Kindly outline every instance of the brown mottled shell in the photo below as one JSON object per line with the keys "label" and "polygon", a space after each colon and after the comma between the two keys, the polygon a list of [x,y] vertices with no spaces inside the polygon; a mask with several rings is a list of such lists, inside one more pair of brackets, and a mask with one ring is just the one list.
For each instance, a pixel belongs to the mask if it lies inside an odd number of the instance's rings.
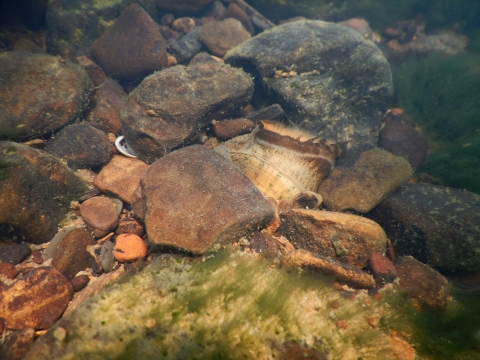
{"label": "brown mottled shell", "polygon": [[257,130],[249,134],[234,138],[224,143],[229,152],[233,162],[251,179],[265,196],[269,196],[278,200],[295,195],[304,191],[317,191],[318,187],[333,168],[335,161],[341,150],[337,144],[330,144],[324,139],[319,139],[299,128],[289,127],[277,122],[264,120],[260,122]]}

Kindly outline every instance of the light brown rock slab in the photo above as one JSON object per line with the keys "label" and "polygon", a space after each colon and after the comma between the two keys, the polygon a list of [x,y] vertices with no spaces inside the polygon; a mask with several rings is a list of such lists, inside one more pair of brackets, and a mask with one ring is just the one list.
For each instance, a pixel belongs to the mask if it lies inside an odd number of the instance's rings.
{"label": "light brown rock slab", "polygon": [[106,235],[118,226],[119,217],[122,207],[115,201],[107,197],[98,196],[89,199],[82,203],[80,207],[80,213],[87,226],[96,238],[100,238]]}
{"label": "light brown rock slab", "polygon": [[104,192],[117,196],[124,201],[131,204],[133,194],[139,184],[141,175],[147,169],[148,165],[139,159],[129,158],[119,155],[115,155],[107,165],[103,167],[99,174],[94,180],[94,184],[96,187]]}
{"label": "light brown rock slab", "polygon": [[324,204],[329,210],[334,211],[354,210],[360,213],[366,213],[372,209],[401,185],[407,183],[413,174],[412,168],[408,162],[404,157],[391,154],[378,148],[375,148],[361,153],[359,159],[351,166],[339,166],[334,169],[327,179],[324,180],[320,186],[318,192],[323,196]]}
{"label": "light brown rock slab", "polygon": [[237,167],[217,153],[203,146],[195,145],[175,151],[158,160],[146,170],[141,179],[144,220],[149,241],[158,245],[166,245],[200,254],[206,252],[213,244],[232,243],[240,238],[264,227],[275,215],[275,208],[260,192],[255,186]]}
{"label": "light brown rock slab", "polygon": [[382,228],[376,223],[366,218],[356,215],[325,211],[313,210],[294,209],[280,214],[281,224],[278,231],[290,241],[296,249],[307,250],[320,255],[331,257],[343,263],[362,268],[366,265],[369,258],[373,253],[385,254],[387,238]]}
{"label": "light brown rock slab", "polygon": [[343,264],[329,258],[303,250],[296,250],[284,256],[282,263],[283,266],[288,267],[304,267],[314,269],[326,275],[333,275],[338,282],[345,284],[354,288],[371,288],[375,286],[375,282],[372,276],[355,267]]}

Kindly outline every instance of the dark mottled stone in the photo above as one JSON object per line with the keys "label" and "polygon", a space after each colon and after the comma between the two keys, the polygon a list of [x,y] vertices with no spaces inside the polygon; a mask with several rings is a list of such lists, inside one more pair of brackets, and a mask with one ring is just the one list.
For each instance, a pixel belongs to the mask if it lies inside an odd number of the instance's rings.
{"label": "dark mottled stone", "polygon": [[167,49],[169,54],[173,55],[176,59],[179,64],[193,57],[203,49],[203,43],[199,40],[199,35],[202,28],[201,26],[197,26],[197,27],[184,36],[178,40],[168,45]]}
{"label": "dark mottled stone", "polygon": [[[0,243],[0,262],[9,264],[14,265],[19,264],[26,256],[30,254],[31,250],[28,244],[22,243]],[[0,225],[0,230],[2,227]]]}
{"label": "dark mottled stone", "polygon": [[21,360],[24,354],[28,351],[31,346],[33,342],[35,333],[34,329],[30,328],[26,328],[18,331],[12,331],[6,334],[0,347],[0,359],[7,360]]}

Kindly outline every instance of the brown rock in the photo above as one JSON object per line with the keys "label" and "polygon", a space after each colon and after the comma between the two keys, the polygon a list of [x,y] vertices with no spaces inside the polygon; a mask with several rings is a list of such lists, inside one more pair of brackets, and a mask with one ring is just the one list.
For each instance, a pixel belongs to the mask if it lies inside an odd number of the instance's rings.
{"label": "brown rock", "polygon": [[380,146],[391,153],[396,155],[405,157],[413,168],[418,168],[426,158],[428,154],[428,142],[425,136],[412,126],[403,122],[391,121],[385,125],[380,132],[379,143]]}
{"label": "brown rock", "polygon": [[222,17],[223,19],[228,18],[234,18],[241,22],[245,29],[253,36],[255,33],[254,28],[252,22],[245,12],[238,5],[234,3],[230,3],[230,4],[224,13]]}
{"label": "brown rock", "polygon": [[7,360],[18,360],[22,359],[24,354],[28,351],[30,347],[33,342],[35,333],[34,329],[30,328],[26,328],[19,331],[12,331],[6,334],[4,338],[0,347],[0,359]]}
{"label": "brown rock", "polygon": [[77,64],[81,66],[86,72],[96,87],[97,86],[101,85],[106,79],[107,81],[107,77],[103,70],[95,63],[91,60],[85,56],[80,56],[76,58],[76,60]]}
{"label": "brown rock", "polygon": [[120,113],[127,99],[127,95],[121,86],[117,82],[110,78],[107,78],[100,87],[96,104],[89,118],[89,124],[107,133],[119,134],[121,129],[120,120]]}
{"label": "brown rock", "polygon": [[53,325],[55,321],[59,318],[67,306],[73,293],[72,287],[69,281],[60,272],[55,269],[47,267],[42,267],[34,270],[24,277],[18,279],[11,285],[5,288],[0,294],[0,316],[5,319],[7,327],[14,330],[23,329],[29,327],[36,329],[46,329]]}
{"label": "brown rock", "polygon": [[372,288],[375,284],[373,277],[366,273],[355,267],[340,263],[330,258],[326,257],[303,250],[296,250],[285,255],[282,262],[282,266],[289,267],[307,267],[318,271],[326,275],[333,275],[335,279],[339,282],[355,288]]}
{"label": "brown rock", "polygon": [[409,256],[397,258],[394,262],[395,267],[398,273],[398,277],[400,278],[400,287],[410,293],[415,298],[419,300],[426,305],[433,308],[442,308],[446,307],[448,300],[449,285],[447,279],[430,267]]}
{"label": "brown rock", "polygon": [[172,246],[199,254],[206,252],[214,244],[233,242],[263,227],[274,217],[275,209],[246,176],[233,164],[211,150],[199,145],[195,145],[177,150],[167,155],[150,166],[143,175],[141,181],[146,230],[150,241],[156,244]]}
{"label": "brown rock", "polygon": [[182,32],[185,34],[191,31],[195,26],[195,21],[193,18],[189,17],[181,17],[183,18],[178,18],[173,21],[172,26],[171,26],[173,30]]}
{"label": "brown rock", "polygon": [[144,203],[143,202],[141,186],[139,185],[135,191],[133,192],[132,197],[131,205],[136,217],[143,219],[145,214],[144,213],[143,207]]}
{"label": "brown rock", "polygon": [[338,23],[344,26],[348,27],[356,31],[361,34],[364,38],[369,38],[367,39],[373,40],[373,32],[368,22],[364,19],[361,19],[353,18],[348,20],[340,22]]}
{"label": "brown rock", "polygon": [[175,19],[175,16],[172,14],[166,14],[161,17],[160,22],[161,24],[167,26],[171,26],[171,25]]}
{"label": "brown rock", "polygon": [[413,171],[409,163],[402,157],[391,154],[378,148],[375,148],[361,153],[359,158],[353,165],[337,166],[328,177],[320,186],[318,191],[323,197],[325,206],[332,211],[336,211],[353,210],[362,213],[366,213],[372,209],[401,185],[407,183],[413,175]]}
{"label": "brown rock", "polygon": [[77,198],[85,189],[83,182],[66,166],[52,156],[44,152],[12,142],[0,142],[0,163],[2,163],[2,179],[0,183],[0,224],[2,224],[0,232],[0,239],[22,240],[37,244],[50,241],[57,232],[59,223],[65,219],[71,201]]}
{"label": "brown rock", "polygon": [[142,173],[147,169],[148,165],[139,159],[129,158],[119,155],[114,155],[110,162],[105,166],[102,169],[98,175],[94,180],[94,185],[104,192],[113,194],[131,205],[133,193],[139,185]]}
{"label": "brown rock", "polygon": [[234,120],[216,121],[213,127],[213,131],[215,136],[222,140],[227,140],[236,136],[237,136],[249,133],[252,131],[255,125],[251,120],[243,119],[236,119]]}
{"label": "brown rock", "polygon": [[39,265],[43,263],[43,256],[41,250],[37,250],[39,249],[32,251],[32,261],[37,264],[39,264]]}
{"label": "brown rock", "polygon": [[397,272],[391,260],[377,253],[373,253],[369,259],[369,267],[375,280],[378,287],[381,287],[386,284],[394,281],[398,276]]}
{"label": "brown rock", "polygon": [[275,237],[269,234],[254,234],[249,240],[250,243],[249,246],[251,250],[262,255],[267,258],[275,257],[281,254],[281,250],[282,246],[278,242]]}
{"label": "brown rock", "polygon": [[115,233],[118,235],[125,234],[133,234],[138,236],[141,237],[145,234],[145,230],[143,225],[137,220],[134,218],[123,218],[125,219],[121,219]]}
{"label": "brown rock", "polygon": [[245,29],[240,21],[232,18],[229,18],[221,21],[213,21],[204,25],[199,35],[201,40],[210,51],[215,55],[222,57],[232,48],[250,39],[251,37],[250,33]]}
{"label": "brown rock", "polygon": [[8,263],[0,262],[0,275],[3,275],[10,279],[14,279],[17,276],[18,272],[14,265]]}
{"label": "brown rock", "polygon": [[148,74],[166,67],[167,63],[166,43],[160,34],[158,26],[146,12],[137,4],[132,4],[125,10],[121,14],[113,25],[108,28],[105,32],[90,48],[91,54],[94,59],[110,77],[116,78],[122,80],[139,80]]}
{"label": "brown rock", "polygon": [[89,96],[93,89],[93,84],[83,69],[79,66],[50,55],[34,54],[26,52],[5,52],[0,54],[0,77],[2,81],[0,88],[0,126],[2,133],[2,137],[6,136],[15,141],[36,138],[50,133],[64,126],[75,119],[81,116],[89,101]]}
{"label": "brown rock", "polygon": [[303,249],[318,254],[336,259],[343,263],[363,268],[372,254],[376,252],[383,254],[386,248],[387,239],[384,231],[378,224],[363,217],[354,215],[327,211],[294,209],[280,214],[281,224],[278,232],[288,239],[296,249]]}
{"label": "brown rock", "polygon": [[90,266],[90,256],[87,251],[87,246],[96,244],[91,235],[88,231],[81,229],[74,229],[65,236],[59,245],[52,260],[52,267],[57,269],[69,279],[74,278],[77,273],[86,269]]}
{"label": "brown rock", "polygon": [[88,276],[86,275],[79,275],[70,280],[70,282],[74,291],[77,292],[81,290],[86,286],[87,286],[90,280]]}
{"label": "brown rock", "polygon": [[118,207],[118,203],[107,197],[97,196],[99,197],[94,197],[87,200],[80,206],[80,214],[90,230],[96,238],[100,238],[108,234],[109,232],[114,230],[118,225],[121,208]]}
{"label": "brown rock", "polygon": [[114,255],[116,260],[120,262],[128,262],[144,258],[147,253],[147,248],[142,238],[136,235],[132,234],[123,234],[118,236],[117,236],[114,249]]}

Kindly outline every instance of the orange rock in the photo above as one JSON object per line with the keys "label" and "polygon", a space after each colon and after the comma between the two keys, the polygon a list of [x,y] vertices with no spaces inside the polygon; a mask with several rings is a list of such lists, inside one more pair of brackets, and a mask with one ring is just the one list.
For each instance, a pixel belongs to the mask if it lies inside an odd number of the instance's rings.
{"label": "orange rock", "polygon": [[142,238],[136,235],[132,234],[121,234],[116,239],[116,243],[114,249],[114,256],[117,261],[122,262],[127,262],[140,259],[146,256],[147,252],[147,248]]}

